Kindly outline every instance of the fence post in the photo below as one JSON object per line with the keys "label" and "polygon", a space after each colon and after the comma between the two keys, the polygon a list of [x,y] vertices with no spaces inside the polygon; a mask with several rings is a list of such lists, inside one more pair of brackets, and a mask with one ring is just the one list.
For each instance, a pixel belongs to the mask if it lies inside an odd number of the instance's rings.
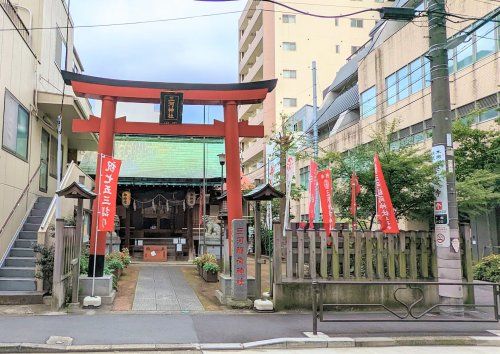
{"label": "fence post", "polygon": [[64,219],[58,218],[60,219],[56,219],[55,240],[54,261],[53,277],[52,292],[52,308],[58,310],[64,303],[65,298],[64,293],[64,288],[62,282],[62,277],[64,265]]}
{"label": "fence post", "polygon": [[432,277],[436,279],[438,276],[437,256],[436,244],[435,239],[435,232],[430,232],[431,238],[431,263]]}
{"label": "fence post", "polygon": [[407,278],[406,261],[406,232],[402,231],[399,234],[399,250],[398,254],[399,264],[399,277],[403,279]]}
{"label": "fence post", "polygon": [[286,231],[285,236],[286,238],[285,242],[286,246],[286,276],[289,280],[293,278],[293,239],[292,232],[295,232],[296,228],[296,224],[292,222],[292,230],[294,231],[288,230]]}
{"label": "fence post", "polygon": [[354,270],[354,274],[357,279],[361,278],[361,274],[362,254],[362,234],[359,230],[354,232],[355,241]]}
{"label": "fence post", "polygon": [[298,258],[297,256],[298,262],[298,275],[299,279],[303,279],[304,277],[304,261],[305,263],[304,256],[304,239],[305,229],[304,231],[297,233],[297,248]]}
{"label": "fence post", "polygon": [[421,260],[420,264],[421,268],[421,275],[424,279],[429,277],[429,234],[426,232],[419,231],[418,233],[421,240]]}
{"label": "fence post", "polygon": [[343,232],[343,252],[344,250],[343,259],[344,257],[343,264],[343,278],[345,279],[349,279],[350,277],[350,232]]}
{"label": "fence post", "polygon": [[415,231],[411,231],[410,236],[410,275],[411,279],[417,279],[418,275],[417,262],[417,252],[416,237],[416,233]]}
{"label": "fence post", "polygon": [[376,233],[377,245],[377,265],[376,269],[377,273],[377,278],[382,279],[385,277],[384,266],[384,259],[383,254],[384,256],[383,249],[384,249],[383,244],[383,235],[382,233],[377,231]]}
{"label": "fence post", "polygon": [[320,238],[320,248],[321,246],[320,253],[320,276],[325,279],[328,277],[327,270],[327,246],[326,235],[327,231],[325,230],[323,231],[318,231]]}
{"label": "fence post", "polygon": [[[282,243],[282,224],[275,224],[274,229],[273,260],[274,265],[273,269],[274,277],[274,282],[277,284],[281,284],[282,282],[281,257]],[[272,289],[273,284],[270,284]]]}
{"label": "fence post", "polygon": [[464,233],[464,241],[465,269],[465,274],[467,282],[473,282],[473,278],[472,247],[472,241],[471,230],[470,225],[463,225]]}
{"label": "fence post", "polygon": [[391,279],[395,279],[396,275],[395,268],[395,264],[394,235],[392,234],[388,234],[387,237],[388,258],[388,263],[387,261],[388,266],[388,270],[389,278]]}
{"label": "fence post", "polygon": [[312,231],[308,231],[309,241],[309,267],[310,275],[312,279],[316,279],[317,275],[316,270],[316,232],[317,231],[313,230]]}
{"label": "fence post", "polygon": [[364,232],[365,236],[365,240],[366,258],[366,274],[368,279],[373,279],[374,274],[373,263],[373,233],[370,231]]}
{"label": "fence post", "polygon": [[332,236],[333,236],[332,257],[332,261],[331,265],[332,269],[332,275],[334,280],[338,280],[340,275],[339,253],[339,238],[338,231],[334,230]]}

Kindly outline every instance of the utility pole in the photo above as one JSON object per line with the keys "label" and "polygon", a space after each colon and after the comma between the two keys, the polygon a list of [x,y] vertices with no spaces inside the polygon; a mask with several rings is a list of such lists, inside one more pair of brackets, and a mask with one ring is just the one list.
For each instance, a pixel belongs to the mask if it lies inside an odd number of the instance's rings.
{"label": "utility pole", "polygon": [[[431,82],[432,118],[433,127],[432,136],[432,146],[433,161],[440,163],[441,167],[439,193],[435,200],[434,217],[437,254],[438,280],[450,282],[462,282],[462,274],[459,241],[459,230],[455,172],[452,133],[452,119],[451,114],[447,48],[445,0],[429,0],[428,10],[429,32],[429,55],[431,67]],[[463,303],[463,291],[462,286],[443,286],[439,285],[439,295],[443,303],[459,305]]]}
{"label": "utility pole", "polygon": [[[317,93],[317,68],[316,61],[312,61],[312,66],[313,91],[313,154],[315,161],[317,161],[319,152],[318,143],[318,116]],[[318,193],[318,186],[316,182],[315,199],[315,218],[314,222],[318,223],[320,219],[320,213]]]}

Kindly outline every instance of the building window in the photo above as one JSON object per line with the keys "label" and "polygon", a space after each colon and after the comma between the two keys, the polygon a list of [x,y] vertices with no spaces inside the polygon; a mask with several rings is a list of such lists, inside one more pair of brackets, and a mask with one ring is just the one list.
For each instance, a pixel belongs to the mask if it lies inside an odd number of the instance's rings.
{"label": "building window", "polygon": [[395,104],[397,101],[397,73],[394,73],[386,78],[386,82],[387,100],[387,104],[390,105]]}
{"label": "building window", "polygon": [[282,46],[285,51],[296,51],[296,43],[294,42],[283,42]]}
{"label": "building window", "polygon": [[55,31],[56,33],[56,37],[55,58],[55,62],[57,66],[60,70],[66,70],[66,54],[67,48],[66,43],[63,36],[60,28],[59,28]]}
{"label": "building window", "polygon": [[363,118],[367,117],[376,113],[376,87],[374,86],[367,90],[362,93],[361,93],[360,97],[361,103],[360,107],[361,109],[361,113],[360,111],[361,118]]}
{"label": "building window", "polygon": [[423,86],[423,73],[424,69],[422,64],[422,60],[423,59],[419,58],[410,63],[409,67],[410,71],[410,83],[411,93],[414,93],[422,90]]}
{"label": "building window", "polygon": [[309,184],[309,166],[305,166],[305,167],[300,168],[299,173],[300,171],[300,184],[303,189],[308,190]]}
{"label": "building window", "polygon": [[11,153],[25,160],[28,158],[28,147],[29,125],[29,113],[11,93],[5,90],[4,109],[3,136],[2,142],[2,146]]}
{"label": "building window", "polygon": [[424,63],[424,75],[425,87],[429,87],[431,84],[431,71],[430,60],[426,57],[424,55],[423,59]]}
{"label": "building window", "polygon": [[471,42],[471,38],[469,36],[465,41],[465,42],[456,47],[456,65],[457,71],[473,63],[473,54],[474,56],[473,50],[473,46]]}
{"label": "building window", "polygon": [[296,23],[296,17],[295,15],[285,14],[284,14],[282,18],[284,24],[285,23]]}
{"label": "building window", "polygon": [[363,19],[351,19],[350,24],[351,27],[356,28],[363,28]]}
{"label": "building window", "polygon": [[50,138],[49,159],[49,173],[51,177],[56,178],[57,178],[57,138],[51,135]]}
{"label": "building window", "polygon": [[355,54],[359,49],[361,47],[357,46],[351,46],[351,54]]}
{"label": "building window", "polygon": [[477,30],[475,35],[476,37],[476,60],[479,60],[495,52],[496,48],[495,33],[495,26],[493,22],[488,22]]}
{"label": "building window", "polygon": [[283,78],[294,79],[296,79],[297,75],[297,74],[296,70],[283,70]]}
{"label": "building window", "polygon": [[335,51],[338,55],[340,52],[340,45],[335,45]]}
{"label": "building window", "polygon": [[409,67],[405,66],[397,72],[398,84],[398,99],[403,99],[409,96],[409,83],[408,72],[408,68]]}
{"label": "building window", "polygon": [[295,98],[284,98],[283,101],[283,106],[286,107],[297,107],[297,99]]}
{"label": "building window", "polygon": [[339,18],[335,18],[334,21],[335,26],[338,27],[339,25]]}

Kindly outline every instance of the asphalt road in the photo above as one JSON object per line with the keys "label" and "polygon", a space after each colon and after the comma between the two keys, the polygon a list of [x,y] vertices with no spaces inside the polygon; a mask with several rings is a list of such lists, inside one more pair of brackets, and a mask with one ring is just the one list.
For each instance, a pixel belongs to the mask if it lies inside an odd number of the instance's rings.
{"label": "asphalt road", "polygon": [[[312,315],[302,314],[188,314],[126,314],[63,315],[17,316],[0,316],[0,342],[7,343],[27,342],[32,343],[45,343],[50,336],[72,337],[75,345],[106,344],[143,344],[153,343],[157,344],[186,343],[238,343],[285,337],[304,337],[303,332],[312,330]],[[491,330],[500,331],[500,325],[496,323],[404,323],[378,322],[364,323],[356,322],[354,323],[319,323],[319,331],[333,337],[416,336],[432,335],[437,336],[492,336]]]}

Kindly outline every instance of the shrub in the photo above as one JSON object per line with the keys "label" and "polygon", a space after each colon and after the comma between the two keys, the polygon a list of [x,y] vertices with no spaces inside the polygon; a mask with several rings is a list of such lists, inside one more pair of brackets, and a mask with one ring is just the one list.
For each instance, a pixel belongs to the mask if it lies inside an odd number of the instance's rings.
{"label": "shrub", "polygon": [[121,256],[121,259],[125,267],[127,267],[131,262],[131,257],[128,249],[126,248],[125,248],[120,252]]}
{"label": "shrub", "polygon": [[38,256],[35,262],[39,267],[39,269],[35,275],[35,277],[39,279],[43,279],[44,288],[49,294],[52,289],[53,278],[54,262],[54,246],[47,247],[43,245],[38,244],[33,247],[35,253],[41,254],[39,258]]}
{"label": "shrub", "polygon": [[206,263],[212,263],[216,264],[217,263],[217,259],[215,255],[208,253],[204,253],[200,258],[199,256],[202,268]]}
{"label": "shrub", "polygon": [[198,266],[202,266],[201,259],[200,257],[195,257],[192,262],[193,262],[194,265]]}
{"label": "shrub", "polygon": [[474,272],[474,279],[492,282],[496,283],[500,283],[500,255],[491,255],[483,258],[475,265],[473,270]]}
{"label": "shrub", "polygon": [[218,264],[209,262],[210,263],[206,263],[203,265],[203,269],[207,272],[214,273],[218,273],[220,270],[220,268]]}

